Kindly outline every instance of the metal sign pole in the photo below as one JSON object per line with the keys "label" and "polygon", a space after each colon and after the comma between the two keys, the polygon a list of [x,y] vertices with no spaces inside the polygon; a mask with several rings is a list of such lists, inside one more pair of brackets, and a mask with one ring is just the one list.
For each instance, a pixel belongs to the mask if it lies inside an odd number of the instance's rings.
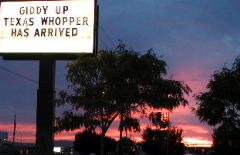
{"label": "metal sign pole", "polygon": [[54,126],[55,108],[54,104],[55,94],[55,73],[56,63],[54,59],[40,59],[39,81],[39,88],[37,94],[37,117],[36,124],[37,122],[36,129],[36,155],[53,155],[54,137]]}

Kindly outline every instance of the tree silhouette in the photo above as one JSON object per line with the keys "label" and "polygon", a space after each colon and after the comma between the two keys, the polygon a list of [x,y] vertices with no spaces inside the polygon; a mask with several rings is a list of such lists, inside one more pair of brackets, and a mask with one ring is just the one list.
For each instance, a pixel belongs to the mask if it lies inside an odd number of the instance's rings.
{"label": "tree silhouette", "polygon": [[158,154],[165,155],[183,155],[184,151],[185,148],[183,143],[182,142],[182,130],[174,127],[171,127],[166,130],[162,130],[158,129],[155,130],[148,128],[144,131],[143,135],[143,139],[142,148],[144,152],[149,153],[153,155],[160,155]]}
{"label": "tree silhouette", "polygon": [[[123,117],[121,121],[120,119],[119,131],[125,131],[126,135],[128,131],[131,132],[140,132],[140,125],[138,119],[129,117],[130,116],[125,116],[124,119]],[[121,140],[121,135],[120,138]]]}
{"label": "tree silhouette", "polygon": [[[215,149],[218,154],[231,154],[232,147],[237,147],[239,153],[240,149],[239,144],[240,140],[236,140],[235,138],[240,136],[240,93],[239,95],[240,89],[240,58],[236,58],[231,68],[223,67],[221,71],[215,72],[212,77],[207,86],[208,91],[201,93],[196,96],[198,106],[195,110],[196,114],[200,119],[201,121],[206,122],[210,125],[218,127],[215,131],[213,136],[214,144]],[[226,144],[232,144],[230,145],[224,145]]]}
{"label": "tree silhouette", "polygon": [[139,125],[138,120],[132,117],[132,113],[145,113],[146,107],[150,107],[153,109],[160,109],[165,108],[170,110],[179,105],[184,105],[188,103],[184,97],[184,93],[188,94],[191,91],[189,87],[180,81],[170,80],[164,78],[166,71],[166,63],[155,55],[151,50],[147,51],[145,54],[141,55],[131,49],[126,49],[125,45],[121,44],[113,51],[101,51],[98,56],[88,55],[83,55],[79,57],[79,59],[71,63],[67,66],[68,70],[67,79],[69,83],[69,90],[60,92],[59,94],[60,98],[58,102],[59,105],[63,105],[67,104],[72,106],[74,110],[64,112],[61,118],[57,118],[57,123],[58,130],[73,130],[84,126],[87,130],[92,131],[98,128],[101,130],[102,141],[101,144],[101,155],[103,155],[103,142],[103,138],[114,120],[118,117],[121,117],[120,131],[129,130],[139,131]]}
{"label": "tree silhouette", "polygon": [[135,142],[131,140],[131,139],[127,137],[123,137],[120,142],[121,144],[121,154],[126,155],[134,155],[135,153],[134,151],[136,146]]}
{"label": "tree silhouette", "polygon": [[[99,154],[100,148],[100,146],[101,136],[95,133],[95,132],[88,131],[84,131],[75,135],[74,148],[77,151],[83,154],[88,155],[91,153]],[[105,152],[114,152],[116,149],[116,142],[115,140],[108,137],[104,137],[105,149],[104,147]]]}
{"label": "tree silhouette", "polygon": [[233,155],[240,154],[240,147],[239,149],[240,143],[240,128],[232,125],[230,122],[226,122],[220,126],[216,129],[214,130],[213,139],[214,151],[215,149],[216,154],[220,155],[224,155],[228,154],[229,155]]}

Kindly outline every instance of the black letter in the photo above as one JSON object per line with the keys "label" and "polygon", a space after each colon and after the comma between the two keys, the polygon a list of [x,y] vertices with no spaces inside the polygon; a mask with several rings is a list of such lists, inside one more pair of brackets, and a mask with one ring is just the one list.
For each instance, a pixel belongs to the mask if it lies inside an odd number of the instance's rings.
{"label": "black letter", "polygon": [[24,33],[25,33],[24,37],[28,37],[29,35],[29,29],[27,27],[25,30],[24,28]]}
{"label": "black letter", "polygon": [[12,29],[11,34],[12,37],[16,37],[16,32],[17,34],[16,30],[17,32],[16,28],[14,29]]}
{"label": "black letter", "polygon": [[35,31],[34,37],[38,36],[39,38],[40,34],[38,29],[37,28]]}
{"label": "black letter", "polygon": [[71,26],[74,21],[74,17],[69,17],[70,23]]}
{"label": "black letter", "polygon": [[19,11],[19,12],[22,16],[25,12],[25,10],[23,10],[24,8],[25,7],[21,7]]}
{"label": "black letter", "polygon": [[63,20],[62,23],[64,26],[65,24],[68,20],[67,21],[67,17],[63,17],[62,20]]}
{"label": "black letter", "polygon": [[34,24],[34,18],[30,18],[29,21],[29,26],[33,26]]}
{"label": "black letter", "polygon": [[56,6],[56,13],[59,14],[61,13],[61,9],[60,6]]}
{"label": "black letter", "polygon": [[68,10],[68,6],[63,6],[63,14],[66,14],[64,13]]}
{"label": "black letter", "polygon": [[5,26],[7,26],[7,22],[9,18],[4,18],[5,22]]}
{"label": "black letter", "polygon": [[41,18],[42,24],[43,25],[47,25],[47,21],[49,17],[43,17]]}
{"label": "black letter", "polygon": [[77,20],[76,25],[81,25],[81,17],[77,17]]}
{"label": "black letter", "polygon": [[53,36],[53,30],[54,29],[50,28],[48,30],[48,36],[54,37]]}
{"label": "black letter", "polygon": [[44,36],[45,38],[46,34],[46,30],[47,29],[43,28],[41,30],[41,36]]}
{"label": "black letter", "polygon": [[21,26],[20,22],[21,18],[16,18],[17,21],[16,26]]}
{"label": "black letter", "polygon": [[78,29],[76,28],[72,28],[72,36],[77,36],[78,33]]}
{"label": "black letter", "polygon": [[69,37],[70,37],[70,28],[66,28],[66,36]]}
{"label": "black letter", "polygon": [[48,6],[44,6],[46,7],[43,6],[44,13],[45,15],[47,12]]}
{"label": "black letter", "polygon": [[55,20],[55,24],[58,25],[62,24],[61,23],[61,21],[60,17],[57,17]]}
{"label": "black letter", "polygon": [[10,18],[10,26],[14,26],[14,18]]}
{"label": "black letter", "polygon": [[83,25],[88,25],[88,17],[83,17]]}

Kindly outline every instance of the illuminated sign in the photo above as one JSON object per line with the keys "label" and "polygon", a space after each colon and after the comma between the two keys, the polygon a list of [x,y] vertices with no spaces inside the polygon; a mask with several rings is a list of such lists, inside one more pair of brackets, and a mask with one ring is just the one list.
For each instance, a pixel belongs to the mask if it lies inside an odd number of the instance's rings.
{"label": "illuminated sign", "polygon": [[169,122],[169,113],[166,113],[162,112],[161,115],[161,121],[165,123],[168,122]]}
{"label": "illuminated sign", "polygon": [[1,2],[0,19],[0,53],[36,53],[40,54],[43,53],[61,53],[65,54],[82,53],[93,53],[94,35],[94,16],[95,0],[73,0],[71,1],[7,1]]}

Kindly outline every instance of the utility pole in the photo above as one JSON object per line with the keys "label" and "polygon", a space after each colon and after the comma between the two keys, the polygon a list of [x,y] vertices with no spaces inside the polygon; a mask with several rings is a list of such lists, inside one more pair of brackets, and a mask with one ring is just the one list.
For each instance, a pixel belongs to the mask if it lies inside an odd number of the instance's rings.
{"label": "utility pole", "polygon": [[14,123],[13,136],[13,146],[15,142],[16,126],[16,113],[14,116]]}

